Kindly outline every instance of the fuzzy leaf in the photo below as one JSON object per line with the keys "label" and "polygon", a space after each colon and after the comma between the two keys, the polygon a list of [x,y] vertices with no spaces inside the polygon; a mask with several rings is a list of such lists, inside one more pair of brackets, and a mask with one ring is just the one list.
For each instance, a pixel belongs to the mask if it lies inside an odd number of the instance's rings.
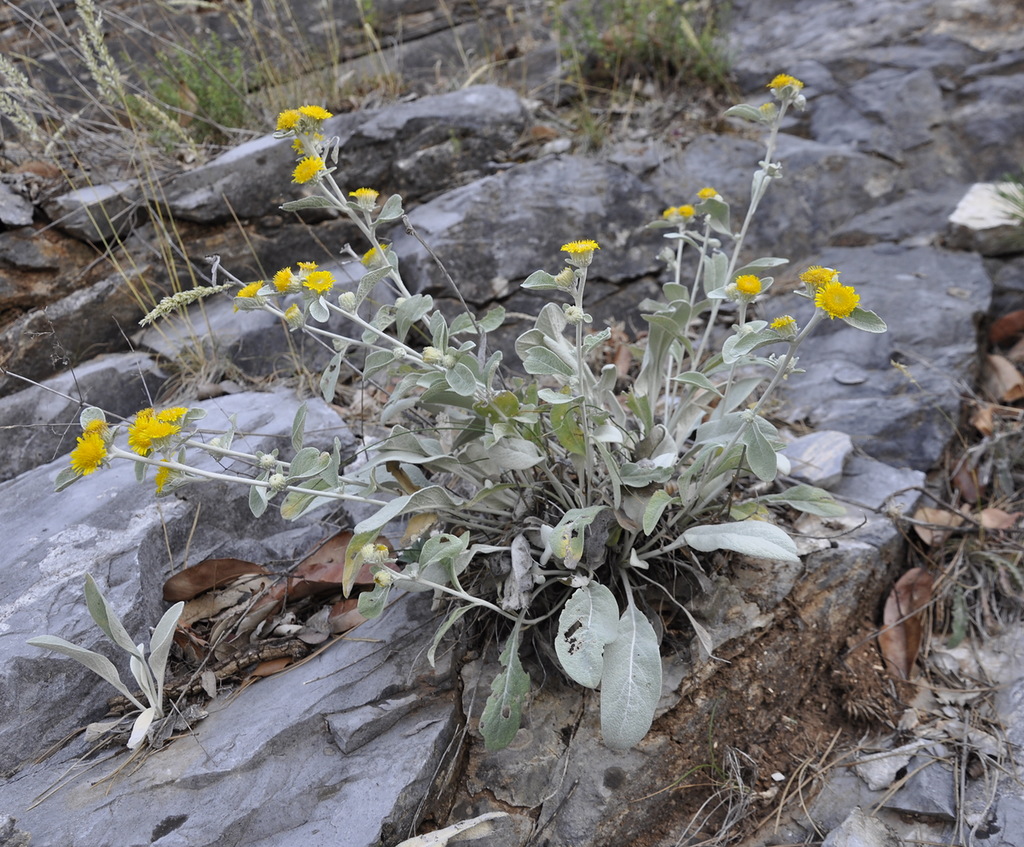
{"label": "fuzzy leaf", "polygon": [[489,310],[483,317],[478,320],[478,326],[482,332],[492,332],[499,328],[504,322],[506,314],[505,308],[501,306],[496,306]]}
{"label": "fuzzy leaf", "polygon": [[652,625],[632,602],[618,621],[617,636],[605,648],[601,687],[601,732],[606,745],[615,750],[625,750],[635,745],[645,736],[650,728],[661,692],[662,680],[662,668],[657,638]]}
{"label": "fuzzy leaf", "polygon": [[834,500],[829,492],[817,487],[805,484],[800,484],[781,492],[763,496],[758,499],[763,503],[780,503],[810,514],[826,517],[836,517],[846,514],[846,509]]}
{"label": "fuzzy leaf", "polygon": [[56,636],[44,635],[27,640],[29,645],[51,650],[61,653],[74,659],[113,686],[139,709],[144,709],[143,704],[138,700],[133,695],[120,679],[118,671],[110,661],[103,655],[71,643]]}
{"label": "fuzzy leaf", "polygon": [[333,403],[337,384],[344,359],[346,350],[336,352],[322,374],[319,383],[319,388],[322,398],[328,403]]}
{"label": "fuzzy leaf", "polygon": [[750,520],[734,523],[695,526],[685,531],[682,536],[684,540],[691,548],[703,552],[708,552],[721,549],[730,550],[753,557],[798,563],[800,560],[794,543],[788,534],[778,527],[761,521]]}
{"label": "fuzzy leaf", "polygon": [[[467,604],[456,608],[446,619],[436,632],[433,638],[431,646],[428,651],[427,658],[432,668],[435,668],[435,657],[436,651],[443,637],[456,622],[466,613],[475,607],[473,605]],[[360,595],[360,598],[365,595]]]}
{"label": "fuzzy leaf", "polygon": [[129,749],[134,749],[140,745],[145,738],[156,716],[156,709],[152,706],[143,710],[141,714],[135,720],[131,734],[127,744]]}
{"label": "fuzzy leaf", "polygon": [[536,270],[521,284],[521,288],[533,290],[556,290],[561,287],[556,283],[553,275],[543,270]]}
{"label": "fuzzy leaf", "polygon": [[157,687],[157,699],[156,706],[162,704],[165,671],[171,645],[178,622],[184,609],[184,603],[179,601],[166,611],[155,628],[151,637],[149,662]]}
{"label": "fuzzy leaf", "polygon": [[759,109],[747,104],[738,104],[729,108],[724,114],[727,117],[734,117],[756,123],[764,123],[764,116]]}
{"label": "fuzzy leaf", "polygon": [[612,593],[607,587],[596,582],[591,582],[573,593],[563,608],[560,615],[555,640],[556,653],[565,672],[575,681],[585,687],[593,689],[599,685],[604,667],[604,647],[618,636],[619,609]]}
{"label": "fuzzy leaf", "polygon": [[357,606],[359,613],[369,620],[379,617],[386,605],[391,586],[383,586],[375,584],[373,590],[368,592],[366,590],[359,594]]}
{"label": "fuzzy leaf", "polygon": [[288,212],[298,211],[303,209],[324,208],[335,208],[335,203],[326,197],[318,195],[313,195],[287,202],[279,206],[281,210]]}
{"label": "fuzzy leaf", "polygon": [[564,377],[571,377],[575,373],[575,369],[554,352],[546,348],[537,346],[530,349],[523,361],[523,367],[528,373],[536,375],[558,375]]}
{"label": "fuzzy leaf", "polygon": [[514,630],[499,658],[504,670],[494,679],[480,722],[480,731],[484,738],[486,749],[492,751],[504,749],[513,739],[520,726],[523,702],[530,688],[530,678],[521,665],[518,655],[519,632]]}
{"label": "fuzzy leaf", "polygon": [[753,473],[760,479],[767,482],[775,479],[778,469],[778,454],[757,425],[746,428],[741,442],[746,446],[746,457],[747,463]]}
{"label": "fuzzy leaf", "polygon": [[72,467],[66,467],[60,471],[56,478],[54,488],[55,492],[60,492],[79,480],[81,477]]}
{"label": "fuzzy leaf", "polygon": [[857,329],[872,333],[882,333],[887,331],[887,325],[878,315],[871,311],[862,309],[858,307],[847,317],[842,319],[847,324]]}
{"label": "fuzzy leaf", "polygon": [[670,495],[663,489],[654,492],[647,504],[645,508],[642,523],[642,527],[645,535],[649,535],[653,532],[660,520],[662,515],[667,507],[674,502],[679,502],[676,498]]}
{"label": "fuzzy leaf", "polygon": [[472,397],[475,393],[477,386],[477,381],[475,376],[468,366],[461,362],[457,362],[453,367],[445,371],[445,378],[448,385],[459,395],[465,397]]}
{"label": "fuzzy leaf", "polygon": [[85,585],[85,596],[88,610],[96,623],[101,629],[112,641],[131,655],[138,655],[141,659],[141,654],[124,627],[116,613],[100,592],[98,587],[90,574],[86,574]]}
{"label": "fuzzy leaf", "polygon": [[306,403],[304,401],[296,411],[291,428],[291,442],[294,450],[301,451],[303,444],[305,424],[307,409]]}
{"label": "fuzzy leaf", "polygon": [[402,198],[397,194],[393,194],[388,198],[377,217],[376,223],[382,223],[398,219],[403,215]]}

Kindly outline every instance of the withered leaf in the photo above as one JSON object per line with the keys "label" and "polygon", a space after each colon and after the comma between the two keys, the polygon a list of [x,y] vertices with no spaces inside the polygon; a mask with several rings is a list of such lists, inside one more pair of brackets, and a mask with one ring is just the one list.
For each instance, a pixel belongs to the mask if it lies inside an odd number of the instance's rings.
{"label": "withered leaf", "polygon": [[253,562],[232,558],[212,558],[193,565],[170,577],[165,583],[163,591],[164,599],[169,602],[187,601],[192,599],[206,591],[226,585],[240,576],[262,574],[267,574],[268,570]]}
{"label": "withered leaf", "polygon": [[935,527],[947,527],[954,528],[960,526],[964,521],[963,515],[944,509],[925,507],[917,509],[912,518],[924,524],[931,524],[936,526],[924,526],[916,523],[913,528],[923,542],[931,546],[935,546],[944,542],[949,533],[945,530]]}
{"label": "withered leaf", "polygon": [[1004,402],[1011,403],[1024,398],[1024,377],[1012,362],[1003,356],[990,354],[985,357],[982,375],[982,385],[986,392],[993,398]]}
{"label": "withered leaf", "polygon": [[921,645],[923,632],[922,611],[931,603],[934,577],[924,568],[912,568],[897,581],[885,604],[883,615],[883,627],[878,636],[879,647],[888,667],[905,680],[909,678]]}

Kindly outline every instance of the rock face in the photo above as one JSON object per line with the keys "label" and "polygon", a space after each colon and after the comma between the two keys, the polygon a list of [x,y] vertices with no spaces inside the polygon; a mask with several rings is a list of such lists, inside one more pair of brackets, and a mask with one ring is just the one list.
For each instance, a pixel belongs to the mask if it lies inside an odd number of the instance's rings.
{"label": "rock face", "polygon": [[[653,733],[631,752],[613,753],[600,744],[595,698],[552,677],[534,694],[523,728],[508,751],[488,755],[475,731],[497,657],[451,655],[432,669],[410,645],[428,644],[437,624],[425,597],[404,597],[379,620],[297,668],[214,702],[209,717],[128,774],[94,785],[124,762],[116,752],[38,806],[29,808],[88,749],[77,739],[37,763],[34,758],[104,711],[109,689],[77,664],[25,645],[27,638],[47,632],[93,648],[101,641],[82,604],[82,579],[91,572],[132,632],[142,638],[163,612],[159,589],[171,570],[209,555],[289,562],[349,516],[318,514],[297,524],[252,519],[237,493],[216,485],[158,501],[118,464],[55,496],[51,486],[74,442],[79,402],[130,415],[166,384],[169,362],[188,348],[189,332],[132,334],[140,310],[125,276],[93,263],[91,243],[119,232],[138,255],[163,238],[157,222],[130,215],[133,185],[36,202],[13,181],[0,194],[0,341],[5,367],[60,392],[48,393],[8,376],[0,384],[0,422],[18,443],[5,451],[0,486],[0,702],[18,705],[0,729],[0,835],[30,832],[33,844],[394,845],[413,834],[428,813],[439,826],[500,808],[511,816],[494,823],[492,845],[680,844],[689,826],[681,796],[662,790],[699,761],[711,725],[723,748],[766,750],[779,733],[778,715],[797,715],[856,627],[875,618],[879,598],[903,565],[901,537],[884,513],[907,508],[952,437],[962,386],[971,384],[978,364],[978,329],[992,303],[1013,304],[1024,290],[1021,259],[962,237],[947,221],[972,182],[995,180],[1024,160],[1018,9],[996,1],[735,0],[729,39],[737,83],[748,103],[764,100],[764,82],[783,69],[805,81],[809,107],[786,126],[777,150],[786,177],[772,188],[747,241],[751,254],[791,257],[758,315],[807,317],[808,302],[786,293],[809,263],[838,268],[890,327],[886,335],[868,335],[829,321],[807,340],[779,416],[829,436],[829,464],[816,479],[849,505],[849,515],[830,526],[808,526],[801,566],[778,567],[751,560],[711,568],[706,591],[687,599],[687,609],[711,634],[715,659],[707,657],[682,621],[664,660],[666,683]],[[518,286],[533,270],[554,264],[561,242],[593,237],[603,245],[589,281],[595,321],[616,320],[637,331],[636,303],[660,290],[659,238],[642,226],[711,184],[740,209],[763,147],[730,120],[679,148],[645,130],[607,154],[551,153],[531,161],[520,146],[533,107],[507,87],[485,85],[333,118],[345,186],[403,192],[410,221],[478,309],[501,303],[511,312],[534,312],[541,300]],[[187,265],[202,279],[211,253],[242,278],[257,278],[355,239],[358,233],[328,215],[286,218],[277,207],[293,194],[289,146],[267,135],[165,183],[162,199],[188,245]],[[207,316],[222,346],[205,350],[208,363],[230,358],[239,379],[264,377],[286,366],[290,335],[222,303]],[[279,391],[235,393],[205,401],[211,426],[231,415],[267,447],[286,441],[298,397]],[[835,785],[846,806],[814,817],[835,830],[828,843],[894,843],[885,823],[852,808],[854,792]],[[445,302],[451,295],[431,256],[398,225],[390,235],[408,281]],[[947,778],[933,771],[939,787],[890,808],[948,813]],[[311,400],[309,429],[351,438],[332,408]],[[1006,793],[991,818],[1006,831],[1022,818],[1023,800]],[[171,287],[168,271],[148,265],[129,272],[160,291]],[[536,679],[554,666],[540,643],[531,658]],[[239,391],[221,367],[209,378],[219,392]],[[443,41],[411,42],[421,61]],[[425,38],[442,39],[417,3]],[[545,70],[554,52],[535,52]],[[811,836],[793,823],[792,841]]]}

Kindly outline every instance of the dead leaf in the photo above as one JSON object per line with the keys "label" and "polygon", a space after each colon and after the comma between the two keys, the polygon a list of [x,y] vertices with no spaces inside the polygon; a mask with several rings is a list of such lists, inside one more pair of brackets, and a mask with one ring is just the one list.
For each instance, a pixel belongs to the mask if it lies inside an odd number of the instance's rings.
{"label": "dead leaf", "polygon": [[966,461],[962,461],[953,476],[951,481],[954,487],[967,503],[974,504],[978,502],[980,495],[980,487],[977,470],[969,465]]}
{"label": "dead leaf", "polygon": [[267,574],[268,570],[253,562],[232,558],[207,559],[172,576],[165,583],[163,591],[164,599],[169,602],[186,601],[191,600],[206,591],[226,585],[240,576],[256,574]]}
{"label": "dead leaf", "polygon": [[1021,364],[1024,360],[1024,337],[1021,337],[1006,353],[1006,358],[1015,364]]}
{"label": "dead leaf", "polygon": [[970,419],[970,424],[976,428],[983,436],[992,436],[994,429],[994,404],[985,404],[974,411]]}
{"label": "dead leaf", "polygon": [[1017,335],[1024,332],[1024,310],[1016,310],[1006,314],[994,321],[989,330],[989,339],[993,344],[1004,345],[1008,343]]}
{"label": "dead leaf", "polygon": [[878,637],[880,650],[888,666],[904,680],[909,679],[921,645],[923,630],[920,612],[929,605],[932,598],[933,576],[924,568],[913,568],[903,575],[896,583],[886,602],[883,615],[883,628]]}
{"label": "dead leaf", "polygon": [[[928,524],[953,528],[960,526],[964,521],[964,515],[944,509],[924,507],[917,510],[914,514],[913,519],[924,524]],[[923,542],[931,546],[937,546],[944,542],[949,535],[948,531],[930,526],[915,524],[914,529]]]}
{"label": "dead leaf", "polygon": [[1009,513],[1001,509],[993,507],[989,507],[981,510],[978,517],[980,523],[985,529],[1000,530],[1006,530],[1015,528],[1018,520],[1022,513],[1018,512],[1014,513]]}
{"label": "dead leaf", "polygon": [[347,598],[334,604],[328,617],[328,622],[331,632],[336,635],[349,631],[367,620],[363,615],[358,612],[358,602],[356,598]]}
{"label": "dead leaf", "polygon": [[249,677],[262,678],[270,676],[280,672],[290,665],[294,660],[290,657],[283,657],[261,662],[250,672]]}
{"label": "dead leaf", "polygon": [[1024,376],[1009,360],[1002,356],[989,354],[985,357],[982,376],[982,385],[984,389],[991,397],[1004,402],[1011,403],[1024,398]]}

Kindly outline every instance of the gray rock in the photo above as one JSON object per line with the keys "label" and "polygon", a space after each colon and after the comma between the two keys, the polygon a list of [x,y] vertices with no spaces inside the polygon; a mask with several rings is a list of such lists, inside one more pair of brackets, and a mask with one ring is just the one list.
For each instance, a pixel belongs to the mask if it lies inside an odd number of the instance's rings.
{"label": "gray rock", "polygon": [[[62,458],[1,484],[0,521],[6,533],[0,569],[0,702],[19,703],[19,711],[0,728],[0,757],[6,770],[16,769],[78,726],[102,716],[112,689],[78,664],[27,645],[26,639],[43,634],[58,635],[93,650],[104,641],[82,602],[84,574],[91,573],[132,633],[142,633],[162,615],[162,583],[187,549],[191,564],[212,554],[277,561],[307,551],[326,535],[315,514],[295,524],[285,523],[272,508],[259,522],[252,518],[237,488],[226,489],[222,482],[181,488],[181,498],[154,499],[150,483],[136,483],[133,463],[116,460],[58,494],[53,491],[54,478],[68,461]],[[203,425],[223,429],[230,414],[237,415],[239,434],[236,445],[255,450],[287,445],[298,399],[286,391],[268,395],[242,394],[200,404],[210,412]],[[330,444],[335,433],[347,438],[343,424],[325,404],[311,399],[307,421],[310,443]],[[195,505],[206,498],[202,521],[192,534]]]}
{"label": "gray rock", "polygon": [[826,489],[831,489],[841,480],[845,463],[853,448],[852,442],[846,433],[825,430],[813,433],[801,437],[788,444],[782,452],[792,462],[791,476],[800,481]]}
{"label": "gray rock", "polygon": [[945,232],[949,215],[953,212],[963,193],[963,189],[959,185],[935,193],[914,191],[899,200],[870,209],[839,226],[832,238],[832,246],[862,246],[880,242],[903,243],[908,246],[925,246],[935,244],[941,234]]}
{"label": "gray rock", "polygon": [[7,443],[0,469],[0,481],[12,478],[31,468],[45,464],[73,449],[80,434],[78,415],[83,405],[96,405],[116,417],[126,417],[144,407],[151,406],[166,378],[148,355],[141,353],[125,353],[96,357],[65,373],[44,381],[41,388],[27,387],[15,394],[0,398],[0,419],[6,427],[17,427],[23,436]]}
{"label": "gray rock", "polygon": [[4,182],[0,181],[0,225],[11,228],[30,226],[33,220],[33,206],[29,201],[14,191]]}
{"label": "gray rock", "polygon": [[[512,146],[525,126],[525,112],[514,92],[492,86],[479,86],[378,109],[338,115],[324,123],[324,136],[338,139],[337,181],[344,187],[372,186],[383,193],[400,192],[408,202],[455,180],[462,181],[493,169],[495,157]],[[296,187],[288,181],[296,157],[288,141],[265,136],[243,144],[201,167],[173,179],[166,190],[167,201],[175,217],[205,223],[228,222],[235,216],[245,219],[278,214],[281,203],[296,199]]]}
{"label": "gray rock", "polygon": [[1019,170],[1024,157],[1024,106],[1019,95],[1024,81],[1024,72],[1005,75],[985,75],[973,82],[960,86],[956,96],[960,104],[951,115],[951,124],[970,153],[965,159],[971,178],[983,181],[998,180],[1006,174]]}
{"label": "gray rock", "polygon": [[948,231],[945,243],[949,248],[973,251],[987,257],[1024,252],[1024,227],[1021,222],[1012,212],[1012,208],[999,193],[1013,189],[1013,183],[976,183],[968,189],[948,219]]}
{"label": "gray rock", "polygon": [[135,180],[120,180],[108,184],[84,187],[62,194],[46,201],[43,207],[47,215],[59,229],[72,236],[88,242],[107,242],[126,233],[145,218],[145,209],[139,202],[143,194]]}
{"label": "gray rock", "polygon": [[860,807],[856,807],[837,829],[832,830],[822,843],[822,847],[903,847],[904,842],[894,830],[876,817],[865,813]]}
{"label": "gray rock", "polygon": [[935,755],[918,755],[913,758],[907,768],[908,777],[906,783],[884,802],[885,807],[904,814],[910,814],[950,821],[956,820],[957,810],[955,776],[953,769],[945,760],[951,754],[941,745],[936,745]]}

